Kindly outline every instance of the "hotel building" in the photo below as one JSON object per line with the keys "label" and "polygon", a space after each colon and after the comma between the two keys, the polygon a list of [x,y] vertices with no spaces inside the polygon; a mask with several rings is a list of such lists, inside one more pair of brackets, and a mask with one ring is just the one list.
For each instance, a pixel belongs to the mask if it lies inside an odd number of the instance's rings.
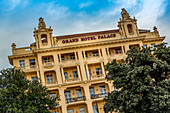
{"label": "hotel building", "polygon": [[58,96],[59,107],[57,105],[55,110],[51,111],[53,113],[104,113],[103,106],[105,103],[103,99],[107,96],[108,92],[114,91],[114,88],[111,81],[107,81],[105,78],[106,76],[105,65],[115,59],[119,61],[126,58],[126,54],[127,50],[133,46],[140,47],[142,46],[147,47],[152,47],[156,44],[161,43],[165,37],[160,36],[155,26],[152,31],[143,29],[138,29],[137,22],[136,18],[131,18],[126,10],[122,9],[120,21],[118,23],[118,29],[95,32],[57,36],[52,36],[53,30],[51,27],[47,28],[43,18],[39,18],[38,29],[34,28],[33,34],[34,32],[35,42],[31,44],[30,43],[30,47],[17,48],[14,42],[12,45],[12,55],[8,57],[10,64],[17,68],[22,69],[26,74],[27,79],[32,80],[40,78],[42,84],[47,87],[51,91],[50,96]]}

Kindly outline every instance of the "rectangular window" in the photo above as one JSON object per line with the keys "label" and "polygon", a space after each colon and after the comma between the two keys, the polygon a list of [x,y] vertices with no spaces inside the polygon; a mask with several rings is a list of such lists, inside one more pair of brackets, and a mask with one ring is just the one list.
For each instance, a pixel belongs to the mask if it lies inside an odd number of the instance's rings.
{"label": "rectangular window", "polygon": [[30,68],[35,68],[36,63],[35,60],[36,59],[29,59]]}
{"label": "rectangular window", "polygon": [[80,109],[79,107],[79,112],[81,113],[85,113],[85,109],[86,108],[82,107]]}
{"label": "rectangular window", "polygon": [[97,75],[101,75],[102,73],[102,69],[100,68],[96,68],[96,73]]}
{"label": "rectangular window", "polygon": [[47,81],[48,83],[53,82],[53,75],[46,75]]}
{"label": "rectangular window", "polygon": [[74,110],[73,109],[69,109],[68,108],[67,113],[74,113]]}
{"label": "rectangular window", "polygon": [[93,105],[93,113],[99,113],[98,110],[98,109],[97,105]]}
{"label": "rectangular window", "polygon": [[99,86],[101,95],[102,99],[103,98],[107,96],[105,85],[101,86]]}
{"label": "rectangular window", "polygon": [[77,71],[73,71],[73,74],[74,78],[78,78],[78,74]]}
{"label": "rectangular window", "polygon": [[154,49],[155,43],[152,43],[151,45],[151,49]]}
{"label": "rectangular window", "polygon": [[65,61],[64,55],[61,55],[61,60],[64,61]]}
{"label": "rectangular window", "polygon": [[55,97],[56,99],[56,93],[50,93],[49,96],[54,99]]}
{"label": "rectangular window", "polygon": [[35,77],[31,77],[32,82],[33,80],[37,80],[39,78]]}
{"label": "rectangular window", "polygon": [[81,89],[76,89],[77,98],[78,97],[82,97],[82,94]]}
{"label": "rectangular window", "polygon": [[71,101],[71,95],[70,91],[66,91],[64,92],[65,96],[66,103],[70,103]]}
{"label": "rectangular window", "polygon": [[142,46],[145,48],[147,48],[147,44],[146,44]]}
{"label": "rectangular window", "polygon": [[94,51],[96,52],[93,52],[93,57],[98,57],[99,56],[98,51]]}
{"label": "rectangular window", "polygon": [[94,87],[90,87],[89,89],[91,97],[92,96],[95,94]]}
{"label": "rectangular window", "polygon": [[24,69],[25,65],[25,60],[20,60],[19,63],[20,63],[20,67],[23,67]]}
{"label": "rectangular window", "polygon": [[50,57],[45,57],[44,59],[44,63],[46,63],[50,62]]}
{"label": "rectangular window", "polygon": [[65,80],[69,79],[68,78],[68,76],[67,72],[64,72]]}
{"label": "rectangular window", "polygon": [[70,55],[70,60],[75,60],[75,55],[73,54]]}
{"label": "rectangular window", "polygon": [[120,47],[119,49],[115,49],[116,54],[121,54],[122,53]]}
{"label": "rectangular window", "polygon": [[89,69],[89,76],[91,76],[91,69]]}

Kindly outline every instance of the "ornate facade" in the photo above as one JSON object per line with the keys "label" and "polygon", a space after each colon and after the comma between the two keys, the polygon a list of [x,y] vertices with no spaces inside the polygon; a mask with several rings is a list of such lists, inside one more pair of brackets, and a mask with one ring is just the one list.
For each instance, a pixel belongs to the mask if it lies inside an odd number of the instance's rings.
{"label": "ornate facade", "polygon": [[144,47],[148,46],[152,47],[156,44],[161,43],[165,37],[160,36],[155,26],[152,33],[150,30],[138,29],[138,28],[136,19],[130,17],[128,12],[123,8],[121,14],[122,17],[118,23],[118,29],[112,30],[79,34],[68,35],[60,36],[52,36],[53,29],[51,27],[47,28],[43,19],[44,18],[39,19],[38,29],[35,28],[34,31],[35,43],[33,43],[28,47],[20,48],[16,48],[16,46],[13,42],[12,47],[12,55],[8,57],[10,64],[17,68],[21,68],[25,72],[28,79],[32,80],[40,78],[42,84],[46,86],[51,91],[50,96],[58,96],[59,106],[54,110],[50,112],[57,113],[104,113],[103,106],[105,102],[104,102],[103,98],[107,96],[108,92],[115,90],[111,82],[105,79],[106,73],[104,65],[116,58],[118,61],[126,58],[126,54],[127,50],[133,46],[139,47],[144,46]]}

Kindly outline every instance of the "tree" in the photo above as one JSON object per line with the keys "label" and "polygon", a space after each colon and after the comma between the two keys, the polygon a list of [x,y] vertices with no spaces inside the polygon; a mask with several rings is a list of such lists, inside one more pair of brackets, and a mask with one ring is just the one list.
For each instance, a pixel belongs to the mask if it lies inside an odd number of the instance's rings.
{"label": "tree", "polygon": [[170,78],[169,80],[170,71],[169,58],[166,58],[167,53],[169,55],[170,48],[165,46],[165,44],[161,44],[157,46],[155,47],[157,47],[154,51],[149,48],[144,48],[138,49],[134,47],[131,48],[127,53],[127,57],[125,61],[120,61],[122,62],[117,63],[115,59],[114,59],[112,63],[108,63],[106,66],[106,71],[107,69],[108,73],[106,77],[109,80],[113,80],[113,84],[115,88],[119,89],[120,90],[115,90],[108,94],[108,96],[106,99],[106,103],[104,107],[105,112],[107,113],[113,111],[118,111],[121,113],[166,113],[170,111]]}
{"label": "tree", "polygon": [[58,103],[56,102],[56,98],[51,98],[47,95],[49,95],[49,92],[46,87],[42,86],[37,80],[32,81],[32,82],[26,79],[25,74],[23,71],[14,69],[15,68],[7,68],[9,69],[4,69],[0,71],[0,109],[1,113],[50,113],[49,110],[55,108],[55,107]]}

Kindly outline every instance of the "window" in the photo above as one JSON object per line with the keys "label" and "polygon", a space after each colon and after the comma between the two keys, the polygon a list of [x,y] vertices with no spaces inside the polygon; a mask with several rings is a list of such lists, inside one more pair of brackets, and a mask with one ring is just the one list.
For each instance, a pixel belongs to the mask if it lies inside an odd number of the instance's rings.
{"label": "window", "polygon": [[89,69],[89,76],[91,76],[91,69]]}
{"label": "window", "polygon": [[25,67],[25,60],[20,60],[19,63],[20,63],[20,67]]}
{"label": "window", "polygon": [[130,35],[133,34],[133,28],[131,24],[129,24],[127,25],[128,31]]}
{"label": "window", "polygon": [[42,34],[41,37],[42,43],[47,43],[47,35],[46,34]]}
{"label": "window", "polygon": [[50,97],[54,99],[55,97],[56,99],[56,93],[50,93],[49,96]]}
{"label": "window", "polygon": [[69,109],[68,108],[67,113],[74,113],[74,110],[73,109]]}
{"label": "window", "polygon": [[76,89],[77,98],[78,97],[82,97],[82,94],[81,89]]}
{"label": "window", "polygon": [[29,59],[29,63],[31,68],[35,68],[36,63],[35,60],[36,59]]}
{"label": "window", "polygon": [[96,73],[97,75],[101,75],[102,73],[102,69],[100,68],[96,68]]}
{"label": "window", "polygon": [[85,113],[85,109],[86,108],[82,107],[80,109],[79,107],[79,112],[81,113]]}
{"label": "window", "polygon": [[[87,52],[86,54],[85,52],[85,57],[88,58]],[[84,53],[83,55],[83,60],[84,58]]]}
{"label": "window", "polygon": [[70,60],[75,60],[75,55],[73,54],[70,55]]}
{"label": "window", "polygon": [[64,95],[65,93],[65,97],[66,103],[72,102],[71,101],[71,96],[70,91],[65,91]]}
{"label": "window", "polygon": [[93,105],[93,113],[99,113],[98,110],[98,109],[97,105]]}
{"label": "window", "polygon": [[145,48],[147,48],[147,44],[146,44],[142,46]]}
{"label": "window", "polygon": [[53,75],[48,75],[46,76],[47,78],[47,82],[53,82]]}
{"label": "window", "polygon": [[35,77],[31,77],[32,82],[33,80],[37,80],[39,78]]}
{"label": "window", "polygon": [[69,79],[68,78],[68,76],[67,72],[64,72],[65,80]]}
{"label": "window", "polygon": [[93,52],[93,57],[98,57],[99,56],[98,51],[94,51],[96,52]]}
{"label": "window", "polygon": [[61,55],[61,61],[65,61],[64,55]]}
{"label": "window", "polygon": [[102,93],[101,97],[103,97],[107,96],[105,85],[101,86],[99,86],[100,90],[101,95]]}
{"label": "window", "polygon": [[155,43],[152,43],[151,46],[152,49],[154,49]]}
{"label": "window", "polygon": [[74,78],[78,78],[78,74],[77,71],[73,71],[73,74]]}
{"label": "window", "polygon": [[95,94],[94,89],[94,87],[90,87],[89,90],[91,96]]}
{"label": "window", "polygon": [[117,54],[121,54],[121,49],[119,48],[120,49],[115,49],[116,53]]}
{"label": "window", "polygon": [[50,57],[45,57],[44,59],[44,63],[46,63],[50,62]]}

